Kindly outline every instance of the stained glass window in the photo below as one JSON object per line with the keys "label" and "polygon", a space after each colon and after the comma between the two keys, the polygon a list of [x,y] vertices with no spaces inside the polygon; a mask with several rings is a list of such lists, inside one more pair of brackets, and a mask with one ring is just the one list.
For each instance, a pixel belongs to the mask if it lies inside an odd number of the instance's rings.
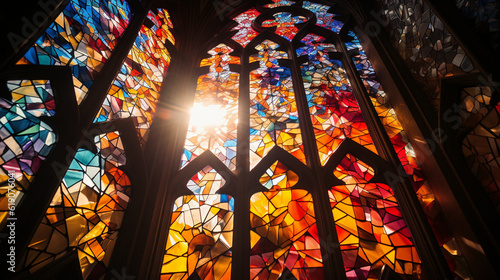
{"label": "stained glass window", "polygon": [[[389,22],[391,40],[408,67],[411,69],[413,76],[423,88],[428,95],[428,100],[433,103],[435,111],[438,110],[440,94],[440,85],[438,81],[442,77],[463,74],[477,71],[476,67],[472,62],[470,58],[465,51],[438,16],[429,7],[427,3],[414,0],[386,0],[384,4],[383,11]],[[415,12],[410,13],[398,12],[397,11],[407,11],[415,9]],[[396,6],[401,7],[396,11],[391,8]]]}
{"label": "stained glass window", "polygon": [[[346,279],[379,279],[385,266],[406,279],[427,279],[425,246],[435,244],[415,232],[428,226],[406,215],[416,208],[398,188],[406,187],[421,204],[443,252],[449,255],[462,255],[443,221],[443,215],[429,182],[420,168],[413,148],[363,48],[350,15],[346,14],[343,7],[312,2],[280,0],[262,1],[246,11],[233,10],[226,26],[210,35],[210,42],[190,47],[189,26],[175,29],[170,14],[158,2],[152,11],[145,10],[146,2],[137,0],[69,0],[68,4],[16,64],[70,66],[77,103],[82,103],[112,55],[120,56],[119,69],[102,88],[103,104],[83,104],[77,113],[89,121],[67,149],[71,155],[46,200],[19,259],[18,272],[35,277],[47,268],[59,271],[56,263],[77,255],[83,279],[117,278],[116,264],[129,263],[135,255],[123,257],[116,253],[131,222],[143,225],[142,219],[150,219],[151,233],[131,233],[125,236],[155,237],[149,241],[138,241],[128,253],[144,249],[154,253],[133,268],[150,269],[148,276],[165,280],[222,279],[330,279],[332,271]],[[47,78],[17,78],[5,81],[13,100],[0,99],[0,182],[8,182],[10,172],[15,171],[15,201],[19,202],[45,161],[51,161],[57,143],[55,121],[60,115],[55,104],[60,93]],[[406,63],[422,69],[420,82],[433,93],[430,99],[438,101],[437,77],[477,70],[433,12],[426,16],[409,12],[406,19],[387,11],[389,24],[411,27],[421,23],[429,38],[413,30],[407,36],[413,40],[401,40],[400,29],[394,28],[393,37],[397,38]],[[463,142],[463,149],[470,166],[496,205],[500,202],[496,155],[500,110],[488,88],[465,88],[463,94],[463,113],[475,115],[473,123],[468,117],[465,125],[472,129]],[[160,110],[168,115],[172,110],[187,117],[177,120],[162,120],[160,132],[173,142],[151,141],[160,145],[172,145],[161,182],[153,182],[155,168],[148,162],[155,150],[144,151],[153,121]],[[168,68],[188,67],[191,92],[170,92],[179,85],[167,76]],[[8,187],[0,187],[0,229],[8,217]],[[383,179],[382,172],[392,172],[401,166],[405,169],[396,185]],[[164,193],[165,202],[138,195],[141,191]],[[181,95],[186,104],[166,104],[172,95]],[[429,45],[439,54],[425,61]],[[447,258],[451,268],[463,271],[453,258]],[[143,174],[144,183],[137,179],[135,172]],[[153,217],[143,217],[158,209]]]}
{"label": "stained glass window", "polygon": [[[111,132],[96,124],[92,129],[82,128],[82,134],[88,137],[95,135],[94,139],[81,141],[74,156],[68,157],[67,170],[63,170],[61,181],[27,248],[19,259],[19,269],[25,274],[37,275],[41,269],[73,253],[77,255],[83,279],[102,279],[107,272],[132,193],[132,184],[127,172],[138,163],[131,163],[125,152],[126,147],[136,160],[138,152],[129,149],[135,145],[127,125],[135,122],[139,142],[144,145],[156,110],[161,87],[170,63],[170,55],[165,44],[173,45],[175,41],[171,31],[173,27],[168,12],[163,9],[149,12],[128,55],[125,59],[94,122],[111,122]],[[71,65],[77,100],[82,101],[87,91],[109,57],[126,28],[132,15],[126,1],[71,1],[32,48],[17,64]],[[52,128],[43,122],[48,117],[65,117],[58,115],[53,89],[49,80],[9,80],[6,85],[12,96],[12,102],[1,100],[3,160],[2,172],[14,172],[17,182],[15,189],[16,206],[38,170],[55,145],[56,136]],[[1,193],[2,225],[7,215],[7,199],[4,195],[9,191],[6,187]],[[113,121],[125,118],[134,118],[132,123]],[[127,140],[127,146],[122,139],[122,130]],[[72,92],[58,92],[58,96]],[[71,153],[71,147],[62,147]]]}
{"label": "stained glass window", "polygon": [[[211,153],[238,175],[249,173],[250,182],[239,187],[231,186],[227,189],[250,188],[246,193],[250,202],[249,240],[250,244],[250,268],[249,275],[251,279],[324,279],[324,258],[311,191],[316,189],[298,183],[301,177],[288,167],[288,163],[302,170],[315,158],[307,154],[306,143],[312,143],[315,148],[309,150],[318,153],[319,165],[326,167],[341,145],[348,139],[356,143],[375,158],[378,152],[369,126],[356,95],[367,93],[381,121],[424,206],[432,204],[434,199],[427,182],[416,164],[414,152],[356,35],[348,29],[345,36],[338,35],[345,26],[342,15],[332,13],[329,6],[306,1],[301,4],[305,10],[290,8],[296,2],[275,0],[258,9],[250,9],[236,16],[231,38],[245,49],[245,56],[237,57],[230,43],[222,43],[209,51],[211,57],[202,61],[201,66],[209,68],[209,73],[199,77],[180,169],[188,169],[204,153]],[[384,264],[399,274],[418,280],[422,274],[420,259],[391,187],[387,184],[371,181],[375,174],[374,169],[352,155],[347,155],[332,175],[343,181],[343,185],[332,185],[320,195],[328,196],[347,279],[378,279]],[[208,255],[219,242],[216,237],[207,239],[205,235],[219,236],[221,228],[205,228],[203,207],[229,210],[220,199],[225,196],[211,191],[213,185],[224,185],[218,173],[208,166],[191,178],[187,186],[194,194],[178,198],[175,202],[162,270],[162,277],[186,279],[195,273],[202,278],[207,277],[221,279],[222,274],[215,275],[200,261],[202,254],[209,267],[220,262],[218,255]],[[298,32],[312,20],[310,11],[315,15],[316,26],[325,29],[319,34]],[[365,91],[357,93],[351,84],[359,82],[348,70],[350,66],[351,59]],[[231,72],[230,64],[239,65],[249,73],[248,88],[238,82],[247,78],[245,73]],[[235,161],[237,154],[248,152],[249,170],[243,170],[244,163]],[[237,120],[245,115],[237,110],[249,103],[249,123]],[[235,139],[242,129],[249,129],[249,139]],[[203,238],[191,233],[194,227],[203,227]],[[232,204],[242,203],[240,198],[231,198]],[[339,49],[339,43],[344,44],[349,54]],[[202,114],[211,114],[210,118],[198,118]],[[258,173],[260,185],[254,185],[255,180]],[[284,159],[273,160],[279,153]],[[279,150],[294,157],[287,158]],[[219,114],[220,120],[210,121]],[[199,251],[191,249],[196,244]],[[447,236],[441,244],[450,240]],[[212,195],[214,200],[206,203]],[[219,218],[213,225],[221,223]]]}
{"label": "stained glass window", "polygon": [[492,202],[496,210],[500,212],[500,176],[499,159],[495,155],[500,143],[499,138],[498,129],[500,125],[500,103],[495,104],[491,88],[482,86],[484,87],[468,87],[461,90],[461,110],[460,114],[462,118],[461,127],[471,129],[463,141],[462,150],[469,166],[475,176],[479,181]]}

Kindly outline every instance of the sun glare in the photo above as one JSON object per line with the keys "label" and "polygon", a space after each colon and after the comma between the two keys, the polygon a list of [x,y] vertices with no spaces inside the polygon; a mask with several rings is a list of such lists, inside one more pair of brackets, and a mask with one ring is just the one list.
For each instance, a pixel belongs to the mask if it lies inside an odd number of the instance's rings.
{"label": "sun glare", "polygon": [[195,104],[191,110],[191,115],[190,124],[194,127],[198,129],[204,129],[216,126],[223,124],[226,118],[227,113],[226,109],[219,105],[209,105]]}

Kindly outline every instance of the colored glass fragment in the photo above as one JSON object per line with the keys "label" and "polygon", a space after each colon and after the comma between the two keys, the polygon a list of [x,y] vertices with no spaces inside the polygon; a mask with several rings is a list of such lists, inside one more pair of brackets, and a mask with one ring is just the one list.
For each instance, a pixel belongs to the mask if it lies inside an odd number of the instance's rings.
{"label": "colored glass fragment", "polygon": [[260,180],[259,180],[261,184],[265,187],[270,190],[277,190],[290,188],[295,185],[298,181],[298,175],[287,167],[282,163],[277,161],[267,169],[265,174],[261,176]]}
{"label": "colored glass fragment", "polygon": [[217,191],[225,184],[225,180],[223,178],[216,170],[209,166],[207,166],[192,177],[190,181],[187,184],[187,188],[192,191],[196,195],[200,195],[217,194]]}
{"label": "colored glass fragment", "polygon": [[223,44],[221,44],[209,51],[212,56],[202,61],[201,66],[210,66],[209,73],[199,77],[198,84],[193,107],[191,111],[191,116],[181,164],[181,168],[185,167],[189,162],[203,153],[204,151],[209,150],[225,164],[230,170],[236,170],[237,124],[238,126],[238,108],[239,74],[230,71],[229,64],[240,64],[240,59],[229,54],[234,50]]}
{"label": "colored glass fragment", "polygon": [[131,192],[130,180],[126,174],[120,169],[120,165],[125,164],[125,155],[117,131],[96,136],[94,140],[97,148],[97,154],[82,148],[78,150],[47,210],[43,219],[29,245],[26,254],[21,258],[23,266],[31,273],[38,270],[63,255],[73,250],[77,251],[82,272],[83,279],[98,279],[104,276],[120,229],[122,220],[126,210]]}
{"label": "colored glass fragment", "polygon": [[84,99],[93,82],[94,78],[109,58],[118,40],[128,25],[131,15],[130,9],[127,2],[122,0],[71,0],[64,10],[49,27],[18,63],[19,64],[60,65],[67,65],[72,68],[76,97],[79,104]]}
{"label": "colored glass fragment", "polygon": [[278,59],[287,58],[286,52],[276,50],[280,46],[275,43],[268,40],[266,40],[256,47],[259,53],[250,57],[251,62],[255,61],[259,61],[260,67],[250,73],[250,164],[252,168],[276,145],[284,149],[305,163],[305,159],[297,109],[290,70],[289,68],[279,66]]}
{"label": "colored glass fragment", "polygon": [[148,13],[148,17],[154,24],[152,27],[142,26],[133,46],[128,55],[112,85],[100,111],[93,122],[99,122],[122,118],[135,117],[136,121],[136,126],[141,144],[145,143],[155,113],[157,109],[159,94],[164,78],[169,66],[171,57],[164,44],[167,40],[174,40],[170,30],[171,24],[167,10],[159,9],[156,14],[151,11]]}

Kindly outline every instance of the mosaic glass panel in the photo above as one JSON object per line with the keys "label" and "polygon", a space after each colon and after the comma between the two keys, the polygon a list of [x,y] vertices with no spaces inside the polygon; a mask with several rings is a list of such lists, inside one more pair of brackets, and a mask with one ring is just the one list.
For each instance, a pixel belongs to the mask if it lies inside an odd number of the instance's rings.
{"label": "mosaic glass panel", "polygon": [[440,93],[439,78],[477,71],[471,60],[439,18],[430,8],[425,1],[413,0],[382,0],[383,13],[387,18],[389,24],[385,27],[390,34],[392,42],[417,81],[423,88],[429,100],[433,105],[435,110],[438,111]]}
{"label": "mosaic glass panel", "polygon": [[83,279],[100,279],[106,272],[128,203],[131,192],[131,184],[127,175],[119,167],[127,162],[122,142],[117,131],[96,136],[94,140],[97,150],[97,154],[85,149],[79,149],[71,163],[38,228],[28,247],[27,252],[21,259],[22,266],[31,273],[36,271],[71,251],[76,250],[80,261]]}
{"label": "mosaic glass panel", "polygon": [[310,112],[320,159],[322,164],[325,164],[333,153],[345,138],[349,138],[362,145],[368,149],[376,153],[376,149],[351,88],[347,75],[341,61],[329,58],[329,54],[336,51],[335,46],[330,43],[324,43],[325,38],[310,33],[301,40],[306,45],[297,49],[297,56],[308,56],[308,61],[300,66]]}
{"label": "mosaic glass panel", "polygon": [[270,191],[255,194],[251,198],[250,218],[251,232],[250,274],[252,279],[277,279],[291,274],[297,279],[324,279],[322,259],[312,197],[307,191],[299,189],[291,189],[298,181],[298,175],[277,160],[266,172],[260,179],[260,183]]}
{"label": "mosaic glass panel", "polygon": [[195,273],[202,279],[211,279],[215,280],[230,279],[231,271],[232,251],[234,199],[228,195],[219,195],[214,193],[224,185],[224,179],[211,167],[207,166],[192,177],[186,186],[195,194],[181,197],[175,201],[161,273],[161,280],[174,279],[187,279]]}
{"label": "mosaic glass panel", "polygon": [[231,30],[237,30],[237,33],[231,38],[237,42],[244,47],[253,39],[259,34],[252,27],[254,20],[261,14],[254,8],[252,8],[232,19],[237,22],[238,25]]}
{"label": "mosaic glass panel", "polygon": [[462,14],[483,36],[483,38],[489,38],[492,47],[498,50],[500,47],[500,22],[499,18],[500,2],[493,0],[454,0],[455,4]]}
{"label": "mosaic glass panel", "polygon": [[500,149],[500,103],[494,103],[492,90],[487,87],[471,87],[462,89],[462,111],[460,114],[463,118],[461,126],[472,130],[466,136],[462,143],[462,149],[467,163],[474,175],[478,180],[489,197],[497,211],[500,212],[500,159],[498,152]]}
{"label": "mosaic glass panel", "polygon": [[279,65],[278,60],[287,58],[287,54],[276,49],[280,46],[275,43],[268,40],[266,40],[257,47],[258,54],[251,56],[250,60],[259,62],[260,67],[250,73],[250,164],[252,168],[276,145],[284,149],[305,163],[302,139],[299,123],[297,108],[290,69]]}
{"label": "mosaic glass panel", "polygon": [[308,1],[304,1],[302,7],[312,12],[316,15],[317,20],[316,25],[326,28],[338,34],[342,28],[344,24],[343,22],[335,19],[336,15],[334,14],[328,13],[330,6],[315,3]]}
{"label": "mosaic glass panel", "polygon": [[45,32],[28,51],[18,64],[61,65],[67,65],[72,68],[76,97],[79,104],[84,99],[96,76],[110,56],[118,40],[128,25],[131,15],[128,3],[122,0],[71,0],[64,10],[49,27]]}
{"label": "mosaic glass panel", "polygon": [[274,14],[275,20],[267,20],[262,23],[262,27],[276,27],[275,33],[291,41],[296,34],[300,30],[294,25],[297,24],[302,23],[307,21],[307,18],[303,16],[293,16],[289,13],[285,12],[282,12]]}
{"label": "mosaic glass panel", "polygon": [[36,117],[45,116],[55,116],[55,102],[51,84],[49,80],[11,80],[7,82],[7,86],[12,96],[12,102],[16,104],[24,111]]}
{"label": "mosaic glass panel", "polygon": [[392,268],[396,273],[408,275],[412,279],[420,279],[421,269],[420,259],[415,248],[408,228],[403,218],[397,202],[389,186],[378,183],[368,183],[374,174],[373,169],[361,161],[348,154],[338,166],[334,172],[337,177],[345,182],[345,185],[331,187],[329,196],[345,268],[348,279],[379,279],[381,267],[385,264]]}
{"label": "mosaic glass panel", "polygon": [[284,6],[290,6],[296,3],[294,1],[282,0],[273,0],[271,1],[274,3],[265,5],[266,8],[272,8]]}
{"label": "mosaic glass panel", "polygon": [[190,121],[182,158],[181,169],[185,166],[192,160],[202,154],[204,151],[209,150],[225,164],[230,170],[236,170],[237,125],[238,127],[238,108],[239,74],[231,71],[230,72],[229,64],[240,64],[240,59],[229,54],[234,50],[223,44],[221,44],[209,51],[211,57],[202,61],[201,66],[210,66],[209,73],[199,77],[198,84],[193,107],[192,106]]}
{"label": "mosaic glass panel", "polygon": [[156,14],[150,11],[148,17],[153,23],[153,27],[142,26],[132,48],[129,53],[112,85],[100,110],[94,121],[98,122],[131,117],[135,117],[140,142],[144,145],[157,108],[159,94],[164,78],[169,66],[171,57],[164,44],[168,40],[174,40],[170,30],[172,26],[168,12],[163,9],[159,9]]}

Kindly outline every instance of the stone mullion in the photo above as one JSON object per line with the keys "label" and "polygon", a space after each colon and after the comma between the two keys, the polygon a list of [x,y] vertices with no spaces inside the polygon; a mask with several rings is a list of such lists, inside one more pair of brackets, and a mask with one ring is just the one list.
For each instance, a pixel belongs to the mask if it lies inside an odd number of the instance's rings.
{"label": "stone mullion", "polygon": [[314,131],[310,115],[306,94],[300,69],[300,61],[297,56],[296,49],[290,44],[290,52],[291,59],[290,68],[292,75],[297,106],[299,114],[300,126],[305,148],[306,159],[308,164],[314,172],[314,179],[310,186],[314,209],[320,243],[325,279],[332,279],[341,280],[346,278],[343,261],[335,225],[327,192],[328,188],[327,183],[323,178],[322,167],[318,153]]}
{"label": "stone mullion", "polygon": [[249,60],[250,52],[248,48],[245,48],[241,56],[241,68],[239,80],[238,114],[237,151],[237,168],[238,184],[235,193],[234,225],[233,232],[233,252],[232,279],[239,279],[246,280],[250,279],[250,199],[252,195],[250,191],[249,177],[250,165],[249,159],[250,151],[250,88],[250,73],[254,66],[249,64]]}

